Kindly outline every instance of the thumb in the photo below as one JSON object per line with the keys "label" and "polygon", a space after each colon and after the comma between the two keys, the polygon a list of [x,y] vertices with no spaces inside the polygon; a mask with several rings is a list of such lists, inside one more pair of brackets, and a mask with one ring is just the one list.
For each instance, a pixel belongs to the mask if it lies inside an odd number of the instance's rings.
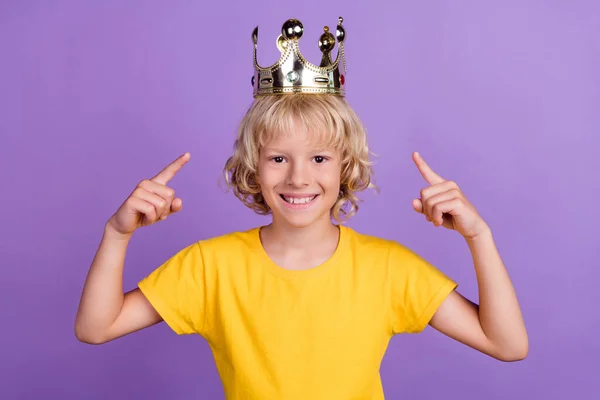
{"label": "thumb", "polygon": [[183,204],[182,203],[182,199],[178,198],[175,198],[172,203],[171,206],[171,211],[174,212],[179,212],[182,208]]}
{"label": "thumb", "polygon": [[419,213],[423,213],[423,207],[422,203],[420,199],[413,199],[412,202],[413,207],[415,211]]}

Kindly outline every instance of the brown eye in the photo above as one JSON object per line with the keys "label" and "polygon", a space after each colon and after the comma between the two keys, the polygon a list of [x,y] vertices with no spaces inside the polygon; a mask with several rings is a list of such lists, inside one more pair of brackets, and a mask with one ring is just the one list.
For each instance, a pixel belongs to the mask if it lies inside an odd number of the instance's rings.
{"label": "brown eye", "polygon": [[323,163],[325,160],[326,159],[322,156],[315,156],[315,162],[318,163]]}
{"label": "brown eye", "polygon": [[282,163],[284,160],[284,158],[279,156],[275,157],[274,157],[271,159],[277,163]]}

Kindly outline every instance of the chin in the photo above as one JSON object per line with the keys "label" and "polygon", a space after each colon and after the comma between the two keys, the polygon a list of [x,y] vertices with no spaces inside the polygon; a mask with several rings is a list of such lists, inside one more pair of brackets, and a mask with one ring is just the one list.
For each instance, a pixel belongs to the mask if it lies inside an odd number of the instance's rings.
{"label": "chin", "polygon": [[286,225],[295,228],[305,228],[309,227],[315,223],[322,219],[322,216],[317,216],[307,217],[309,216],[301,217],[297,216],[295,217],[291,217],[284,215],[273,216],[280,221],[284,221]]}

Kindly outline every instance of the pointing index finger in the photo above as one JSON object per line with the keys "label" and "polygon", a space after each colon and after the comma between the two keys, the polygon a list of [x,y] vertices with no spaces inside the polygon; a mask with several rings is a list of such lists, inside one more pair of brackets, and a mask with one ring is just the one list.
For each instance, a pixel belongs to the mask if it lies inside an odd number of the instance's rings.
{"label": "pointing index finger", "polygon": [[416,165],[424,179],[431,185],[441,183],[446,180],[433,171],[418,152],[413,152],[413,159]]}
{"label": "pointing index finger", "polygon": [[189,161],[190,157],[190,153],[186,152],[168,165],[154,177],[150,180],[163,185],[166,185],[185,164]]}

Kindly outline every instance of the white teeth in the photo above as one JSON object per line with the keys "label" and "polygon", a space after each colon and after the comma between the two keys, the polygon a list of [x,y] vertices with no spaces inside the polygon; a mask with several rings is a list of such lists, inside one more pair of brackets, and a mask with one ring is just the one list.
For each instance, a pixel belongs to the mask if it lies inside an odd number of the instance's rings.
{"label": "white teeth", "polygon": [[314,197],[298,198],[284,198],[288,203],[293,204],[304,204],[309,202],[313,200],[316,196],[312,196]]}

